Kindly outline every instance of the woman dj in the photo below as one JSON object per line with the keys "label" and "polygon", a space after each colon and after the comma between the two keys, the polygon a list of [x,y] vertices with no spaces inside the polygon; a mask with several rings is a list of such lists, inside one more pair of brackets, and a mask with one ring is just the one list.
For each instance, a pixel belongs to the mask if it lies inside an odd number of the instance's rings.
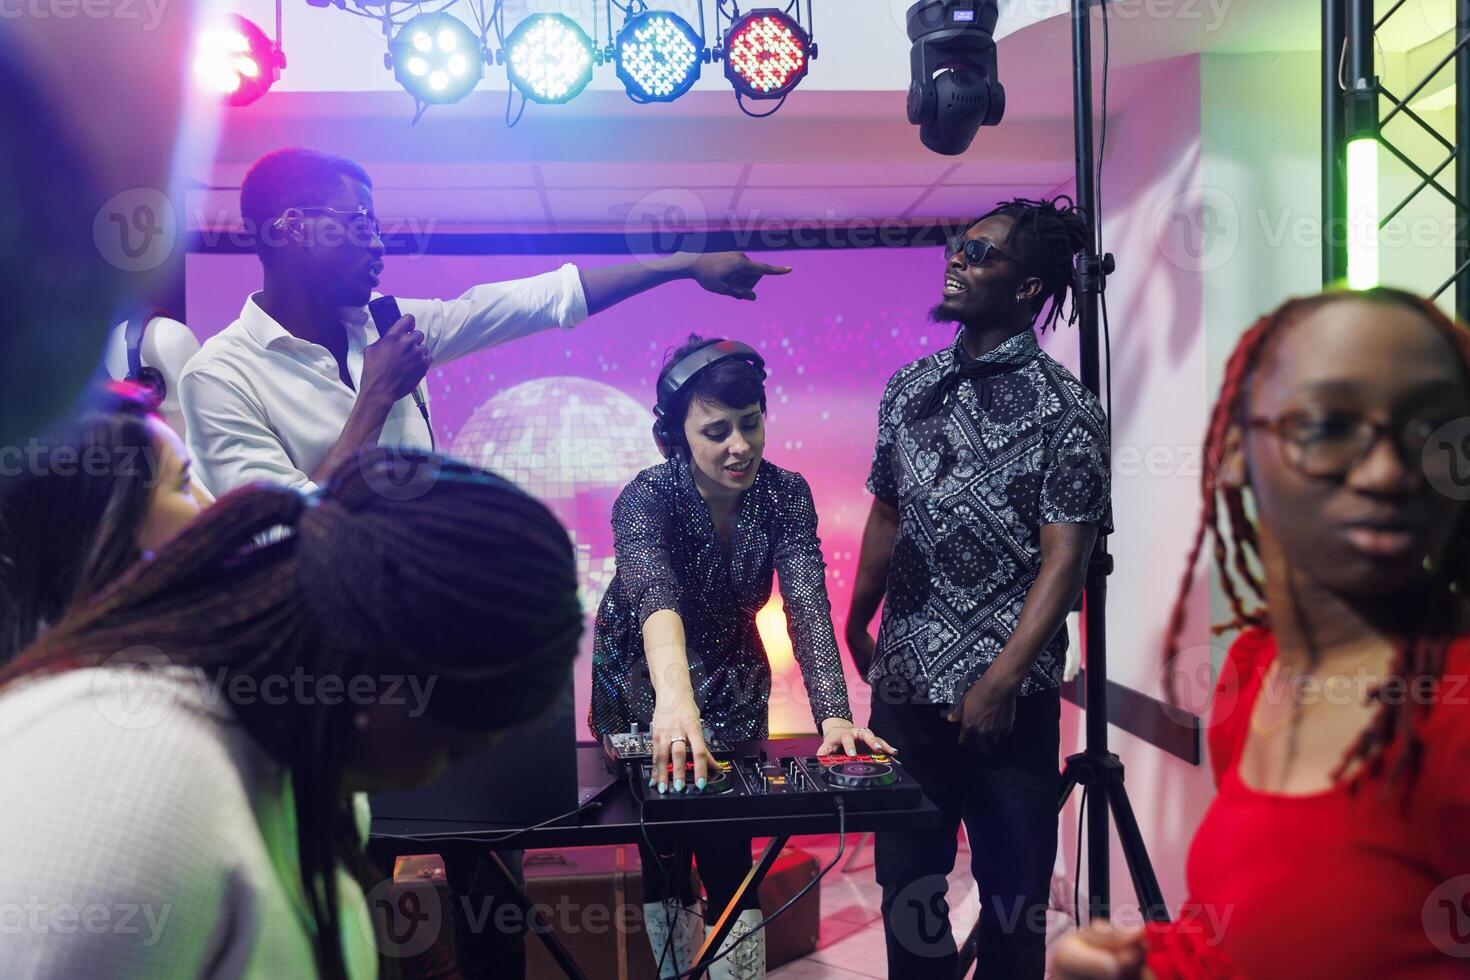
{"label": "woman dj", "polygon": [[[771,671],[756,626],[756,615],[770,599],[773,572],[777,573],[794,650],[823,741],[819,753],[895,750],[869,730],[854,727],[831,619],[813,499],[804,477],[762,460],[765,438],[764,361],[742,343],[691,336],[658,375],[655,437],[667,462],[643,471],[622,491],[612,510],[617,570],[596,617],[590,729],[597,735],[627,731],[635,721],[651,732],[654,772],[671,772],[657,787],[659,793],[704,791],[712,764],[704,739],[705,727],[726,743],[766,738]],[[680,840],[669,855],[643,854],[645,917],[661,977],[687,970],[702,939],[689,872],[691,856],[696,859],[712,912],[726,905],[752,865],[749,838]],[[761,919],[755,893],[750,894],[720,952],[736,947],[714,965],[709,976],[745,979],[764,976],[764,936],[749,935]]]}

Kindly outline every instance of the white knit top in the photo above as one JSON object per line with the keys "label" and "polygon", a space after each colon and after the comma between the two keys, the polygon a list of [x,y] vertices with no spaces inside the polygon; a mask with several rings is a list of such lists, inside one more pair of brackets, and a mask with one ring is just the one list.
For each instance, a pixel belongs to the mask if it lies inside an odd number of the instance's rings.
{"label": "white knit top", "polygon": [[[284,770],[239,726],[232,711],[195,670],[177,667],[149,673],[98,667],[44,678],[0,694],[0,975],[6,978],[309,977],[315,973],[310,919],[300,890],[291,796]],[[344,870],[339,873],[345,955],[353,978],[376,978],[376,954],[360,888]]]}

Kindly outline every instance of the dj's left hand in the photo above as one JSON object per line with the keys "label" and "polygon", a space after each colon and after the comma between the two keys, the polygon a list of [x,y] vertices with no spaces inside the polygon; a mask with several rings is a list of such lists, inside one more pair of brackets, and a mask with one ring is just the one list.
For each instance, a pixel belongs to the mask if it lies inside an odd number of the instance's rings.
{"label": "dj's left hand", "polygon": [[967,690],[959,704],[955,706],[945,718],[960,725],[959,741],[961,745],[987,755],[999,740],[1010,733],[1014,725],[1017,696],[1021,681],[1003,670],[992,666]]}
{"label": "dj's left hand", "polygon": [[823,741],[816,755],[834,755],[840,747],[847,755],[855,755],[862,751],[871,750],[878,753],[896,755],[897,749],[867,728],[856,728],[851,720],[836,717],[825,719],[822,724]]}
{"label": "dj's left hand", "polygon": [[791,267],[771,265],[754,261],[741,252],[722,252],[697,255],[688,266],[688,275],[707,291],[744,300],[756,300],[754,289],[764,275],[786,275],[792,271]]}

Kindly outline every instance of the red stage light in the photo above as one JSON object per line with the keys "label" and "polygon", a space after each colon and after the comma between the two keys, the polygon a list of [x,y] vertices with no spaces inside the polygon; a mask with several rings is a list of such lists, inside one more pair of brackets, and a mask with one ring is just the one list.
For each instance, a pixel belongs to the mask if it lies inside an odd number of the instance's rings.
{"label": "red stage light", "polygon": [[196,37],[193,66],[196,79],[206,90],[218,93],[225,103],[232,106],[241,106],[253,102],[266,92],[279,77],[284,60],[264,32],[252,22],[236,14],[229,15],[204,27]]}
{"label": "red stage light", "polygon": [[753,10],[734,22],[725,38],[726,74],[738,93],[753,99],[776,99],[784,96],[797,86],[809,68],[810,36],[794,19],[778,9]]}

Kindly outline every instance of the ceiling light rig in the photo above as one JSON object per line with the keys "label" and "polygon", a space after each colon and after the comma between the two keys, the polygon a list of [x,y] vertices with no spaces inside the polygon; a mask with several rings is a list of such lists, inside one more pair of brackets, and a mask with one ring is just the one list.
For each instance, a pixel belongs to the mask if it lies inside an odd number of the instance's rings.
{"label": "ceiling light rig", "polygon": [[195,37],[192,67],[196,81],[204,90],[217,94],[227,106],[244,106],[253,103],[268,91],[279,77],[286,60],[280,46],[279,7],[277,7],[277,39],[273,43],[258,25],[238,14],[228,14],[207,23]]}
{"label": "ceiling light rig", "polygon": [[433,105],[451,104],[462,99],[470,93],[482,77],[484,61],[481,39],[468,25],[444,11],[413,16],[398,32],[389,43],[389,58],[396,79],[418,102]]}
{"label": "ceiling light rig", "polygon": [[[812,25],[812,0],[790,0],[784,6],[742,11],[737,0],[693,0],[698,12],[698,28],[673,11],[650,9],[648,0],[593,0],[592,31],[565,14],[535,12],[506,32],[506,0],[305,0],[311,6],[334,9],[380,24],[387,49],[383,64],[415,99],[417,120],[429,106],[461,102],[477,87],[487,65],[504,66],[508,76],[506,124],[513,127],[521,115],[511,113],[515,94],[521,94],[520,113],[528,103],[559,104],[571,101],[587,88],[598,68],[611,64],[631,100],[641,103],[673,102],[697,85],[704,65],[722,60],[740,109],[750,116],[771,115],[803,80],[818,52]],[[276,28],[274,41],[257,25],[234,13],[218,18],[195,39],[194,69],[199,82],[235,107],[251,104],[272,87],[286,64],[281,42],[281,0],[275,0]],[[776,102],[767,113],[750,112],[744,99]],[[713,32],[706,33],[705,2],[714,3]],[[622,13],[623,25],[615,31],[615,11]]]}
{"label": "ceiling light rig", "polygon": [[703,62],[709,58],[701,35],[683,18],[665,11],[645,11],[628,19],[613,45],[613,56],[616,72],[631,98],[639,102],[670,102],[685,94],[699,79]]}
{"label": "ceiling light rig", "polygon": [[[734,89],[741,109],[748,115],[765,117],[779,110],[785,99],[807,75],[811,61],[818,56],[817,46],[812,38],[811,0],[807,0],[806,24],[801,23],[801,0],[794,0],[785,9],[755,9],[741,15],[737,4],[732,2],[722,46],[714,51],[714,57],[724,59],[726,76]],[[764,113],[752,113],[742,104],[745,98],[756,100],[779,100],[776,106]],[[725,13],[725,0],[716,0],[718,12]]]}
{"label": "ceiling light rig", "polygon": [[527,100],[545,104],[565,103],[580,94],[590,81],[597,58],[592,40],[584,29],[569,17],[561,14],[542,13],[533,15],[520,22],[506,39],[504,57],[510,80]]}

